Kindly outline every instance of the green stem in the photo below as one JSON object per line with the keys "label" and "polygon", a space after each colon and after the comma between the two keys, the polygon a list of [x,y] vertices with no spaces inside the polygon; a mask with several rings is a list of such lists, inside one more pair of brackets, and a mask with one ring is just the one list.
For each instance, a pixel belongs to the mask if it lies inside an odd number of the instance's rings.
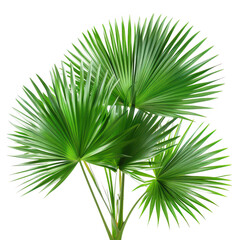
{"label": "green stem", "polygon": [[117,225],[116,210],[116,206],[115,189],[115,184],[113,184],[112,173],[111,175],[111,170],[105,168],[105,174],[107,181],[108,186],[109,202],[110,207],[111,211],[109,211],[110,215],[111,215],[112,229],[112,235],[114,239],[119,233],[119,229]]}
{"label": "green stem", "polygon": [[84,160],[84,164],[88,172],[91,177],[94,184],[99,193],[99,194],[101,197],[108,211],[110,212],[110,210],[105,200],[101,191],[94,175],[92,171],[86,162]]}
{"label": "green stem", "polygon": [[145,194],[145,192],[135,203],[129,212],[124,222],[123,223],[122,227],[118,235],[116,240],[121,240],[123,232],[123,231],[130,216],[135,208],[139,202],[143,197]]}
{"label": "green stem", "polygon": [[139,202],[143,197],[145,194],[145,193],[140,196],[140,197],[135,203],[129,212],[124,222],[123,228],[124,228],[131,214]]}
{"label": "green stem", "polygon": [[[92,171],[88,164],[84,161],[84,164],[95,185],[95,186],[98,191],[98,192],[102,199],[111,217],[112,227],[116,233],[117,235],[119,231],[115,218],[115,213],[112,213],[106,202],[100,189],[96,179],[93,172]],[[108,181],[112,181],[111,179],[107,180]],[[112,235],[114,238],[114,233]],[[105,172],[106,174],[106,170],[105,168]],[[110,173],[110,170],[109,171]],[[115,205],[115,202],[114,203]]]}
{"label": "green stem", "polygon": [[93,198],[98,210],[104,225],[110,240],[114,240],[108,227],[104,218],[101,210],[98,203],[93,191],[93,190],[87,177],[86,173],[82,164],[81,161],[79,162],[83,172],[85,178],[91,193]]}
{"label": "green stem", "polygon": [[121,229],[123,222],[123,215],[124,199],[124,194],[125,178],[125,174],[122,172],[123,173],[119,172],[119,177],[120,193],[120,199],[119,214],[119,218],[118,225],[119,229]]}

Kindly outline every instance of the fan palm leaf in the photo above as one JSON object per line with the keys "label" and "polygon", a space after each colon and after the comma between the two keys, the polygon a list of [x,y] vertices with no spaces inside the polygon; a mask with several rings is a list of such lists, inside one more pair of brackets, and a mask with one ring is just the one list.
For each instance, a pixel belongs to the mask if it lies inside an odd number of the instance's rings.
{"label": "fan palm leaf", "polygon": [[167,145],[177,139],[173,137],[165,140],[166,136],[169,136],[178,125],[173,125],[176,119],[168,121],[163,117],[159,118],[158,116],[138,110],[132,107],[130,109],[126,107],[119,106],[115,106],[113,116],[114,118],[122,116],[121,120],[118,123],[118,129],[115,130],[120,133],[125,131],[130,128],[134,129],[126,136],[129,140],[127,144],[121,149],[121,158],[119,158],[117,165],[122,172],[130,174],[131,176],[140,179],[136,176],[148,176],[144,172],[144,170],[149,170],[149,160],[154,156],[165,150]]}
{"label": "fan palm leaf", "polygon": [[109,124],[111,117],[111,111],[108,110],[108,102],[111,92],[114,87],[113,81],[106,82],[106,76],[101,80],[97,75],[93,84],[91,80],[92,71],[90,67],[87,78],[83,78],[83,72],[80,73],[78,87],[74,83],[74,74],[71,72],[69,81],[64,70],[62,72],[63,76],[61,77],[59,72],[55,66],[52,76],[52,87],[48,87],[44,81],[38,75],[38,77],[46,93],[42,92],[34,81],[31,81],[36,91],[36,95],[29,88],[23,87],[28,99],[26,100],[22,98],[18,102],[22,109],[16,111],[21,114],[21,118],[17,118],[20,124],[13,124],[17,129],[14,134],[10,134],[11,138],[19,145],[12,147],[24,153],[16,156],[30,160],[19,165],[27,166],[28,169],[17,173],[25,175],[17,179],[28,178],[23,184],[27,187],[32,187],[30,191],[44,186],[47,187],[54,184],[52,191],[64,181],[80,160],[88,162],[115,170],[117,169],[116,159],[119,158],[119,148],[122,146],[125,132],[118,135],[112,130],[117,123],[117,119]]}
{"label": "fan palm leaf", "polygon": [[179,140],[176,140],[175,146],[156,156],[152,161],[160,167],[154,170],[154,174],[155,178],[141,185],[147,187],[143,201],[142,199],[143,213],[149,206],[149,219],[151,218],[154,208],[156,211],[158,222],[160,218],[160,212],[162,211],[168,223],[169,223],[169,214],[173,215],[173,216],[178,223],[177,213],[181,215],[186,221],[183,211],[189,214],[197,221],[196,212],[202,215],[198,208],[199,206],[205,209],[209,210],[205,203],[216,204],[201,192],[210,193],[218,195],[223,195],[220,190],[226,190],[227,182],[228,180],[226,176],[217,176],[202,174],[204,172],[230,166],[227,164],[219,164],[218,162],[228,156],[215,156],[226,149],[211,150],[220,140],[206,144],[206,142],[213,133],[213,131],[205,135],[204,134],[207,128],[199,129],[185,141],[186,136],[190,129],[191,123],[186,131]]}
{"label": "fan palm leaf", "polygon": [[76,52],[70,52],[70,56],[66,56],[73,65],[75,70],[78,74],[80,62],[83,61],[86,68],[93,60],[93,69],[96,70],[99,63],[105,69],[115,75],[116,80],[120,79],[112,93],[117,97],[119,103],[126,103],[144,111],[167,116],[177,117],[186,115],[196,115],[195,109],[207,108],[195,104],[214,99],[210,96],[218,91],[214,89],[221,85],[215,80],[210,81],[207,77],[216,73],[215,67],[207,67],[207,65],[215,56],[205,59],[204,57],[212,47],[203,50],[198,53],[197,52],[205,39],[190,47],[198,33],[190,34],[192,27],[184,26],[177,32],[176,29],[178,22],[171,26],[171,20],[167,23],[165,17],[162,21],[160,17],[154,22],[153,16],[149,22],[145,21],[142,27],[140,22],[133,28],[131,21],[129,20],[127,28],[122,21],[121,28],[115,22],[115,28],[110,24],[109,35],[104,25],[104,41],[95,28],[84,36],[85,41],[79,40],[81,47],[74,45]]}

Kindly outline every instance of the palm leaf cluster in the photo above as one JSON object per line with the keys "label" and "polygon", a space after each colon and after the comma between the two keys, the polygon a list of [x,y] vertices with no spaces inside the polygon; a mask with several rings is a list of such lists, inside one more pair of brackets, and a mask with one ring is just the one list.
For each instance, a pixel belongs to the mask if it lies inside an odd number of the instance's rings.
{"label": "palm leaf cluster", "polygon": [[[20,145],[13,148],[16,148],[24,153],[18,157],[32,159],[22,164],[32,167],[19,173],[26,173],[20,179],[28,177],[33,177],[24,182],[25,188],[34,186],[30,191],[43,186],[47,187],[54,184],[53,190],[62,183],[71,172],[79,161],[83,161],[110,169],[114,171],[118,169],[130,174],[136,178],[140,178],[138,170],[149,165],[148,159],[152,157],[161,151],[160,146],[164,146],[175,139],[161,142],[176,126],[169,128],[175,119],[161,125],[164,119],[140,111],[134,114],[134,107],[130,110],[113,105],[108,110],[108,102],[114,87],[113,81],[106,82],[107,72],[103,79],[99,79],[99,75],[95,76],[95,81],[91,83],[91,77],[92,71],[90,67],[85,80],[83,70],[78,77],[79,79],[77,87],[75,84],[73,70],[70,74],[70,80],[63,69],[61,78],[59,71],[55,68],[52,75],[52,89],[48,87],[42,79],[38,77],[45,91],[44,94],[33,80],[32,83],[38,96],[26,87],[24,89],[29,101],[22,99],[19,103],[23,111],[17,110],[23,117],[20,121],[21,125],[15,125],[18,130],[15,134],[11,134],[12,139]],[[98,72],[101,72],[100,66]]]}
{"label": "palm leaf cluster", "polygon": [[[178,22],[173,24],[165,18],[156,20],[152,17],[148,23],[147,19],[141,26],[140,21],[134,27],[130,20],[126,27],[123,21],[121,27],[109,25],[109,34],[104,26],[103,41],[95,28],[84,36],[85,42],[79,39],[80,47],[74,46],[76,53],[71,52],[65,65],[59,70],[55,66],[51,73],[51,86],[38,76],[38,83],[32,80],[33,91],[24,86],[25,97],[18,100],[19,106],[14,116],[18,122],[14,124],[16,131],[9,136],[17,145],[12,147],[22,152],[17,157],[24,159],[19,165],[25,168],[17,173],[16,180],[23,180],[22,187],[27,193],[37,189],[44,189],[50,187],[49,193],[56,189],[69,175],[79,162],[108,234],[110,240],[121,240],[123,230],[132,211],[141,200],[142,212],[149,208],[149,219],[155,210],[158,222],[162,213],[168,221],[171,214],[178,223],[178,215],[186,219],[185,212],[197,220],[196,213],[202,214],[198,207],[209,209],[207,204],[214,203],[205,193],[220,195],[227,185],[228,177],[214,174],[214,170],[229,166],[221,162],[227,157],[221,153],[226,149],[216,149],[218,141],[208,142],[213,132],[206,134],[207,127],[197,129],[191,136],[192,122],[182,135],[182,124],[176,119],[198,114],[194,110],[206,108],[199,103],[213,99],[212,95],[221,84],[208,78],[220,70],[207,66],[215,56],[204,59],[211,48],[199,51],[205,39],[191,46],[197,34],[191,34],[191,28],[185,25],[177,31]],[[125,174],[137,180],[144,191],[124,220],[123,215]],[[90,165],[96,165],[104,168],[108,188],[106,201]],[[111,216],[112,233],[109,229],[102,213],[88,177],[89,175]],[[119,195],[117,195],[116,184],[117,175],[119,175]]]}

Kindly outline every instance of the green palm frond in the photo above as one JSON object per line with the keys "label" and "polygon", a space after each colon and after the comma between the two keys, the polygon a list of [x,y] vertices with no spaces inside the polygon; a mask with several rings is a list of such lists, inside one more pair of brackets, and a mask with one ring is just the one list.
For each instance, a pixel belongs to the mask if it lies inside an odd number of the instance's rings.
{"label": "green palm frond", "polygon": [[121,151],[121,157],[118,162],[118,167],[122,172],[130,174],[131,176],[139,179],[138,176],[147,176],[149,175],[143,172],[145,170],[149,170],[149,160],[161,152],[166,150],[165,147],[176,139],[175,137],[165,140],[166,136],[169,136],[178,125],[172,125],[176,119],[171,120],[166,122],[164,117],[160,118],[156,115],[149,114],[131,107],[130,109],[126,107],[119,106],[115,106],[113,116],[118,118],[122,116],[121,120],[118,123],[118,129],[116,129],[119,133],[123,132],[130,128],[134,128],[129,133],[126,138],[129,139],[128,144],[124,145]]}
{"label": "green palm frond", "polygon": [[130,19],[127,28],[123,21],[120,28],[115,22],[115,29],[110,23],[110,28],[109,35],[104,26],[104,40],[101,39],[100,35],[95,28],[86,35],[84,35],[85,42],[79,40],[81,47],[74,46],[76,53],[70,52],[71,56],[66,58],[73,64],[75,72],[78,73],[80,62],[83,61],[86,68],[93,60],[93,69],[97,72],[97,67],[100,63],[102,68],[112,73],[119,80],[113,92],[114,96],[118,98],[118,103],[126,103],[144,111],[167,116],[176,117],[186,115],[198,115],[193,111],[197,109],[208,108],[196,104],[213,99],[211,95],[217,92],[215,88],[221,85],[215,80],[210,81],[208,77],[219,71],[207,65],[215,56],[205,59],[204,57],[209,51],[211,47],[198,52],[205,39],[190,47],[198,33],[190,34],[192,27],[184,26],[178,31],[176,29],[178,22],[172,26],[171,21],[167,22],[165,17],[162,21],[159,17],[154,23],[153,16],[149,22],[145,21],[142,27],[140,23],[133,27]]}
{"label": "green palm frond", "polygon": [[198,129],[195,133],[186,140],[184,139],[189,131],[191,124],[175,146],[161,153],[154,158],[153,162],[158,164],[159,168],[155,169],[154,172],[155,178],[141,185],[147,187],[145,195],[142,201],[143,213],[149,205],[149,219],[151,218],[154,208],[156,211],[158,222],[160,218],[160,213],[162,211],[169,225],[169,214],[173,215],[178,224],[177,212],[186,220],[183,211],[189,214],[197,221],[196,213],[202,215],[198,208],[199,206],[208,210],[206,203],[216,204],[201,192],[222,195],[221,190],[226,190],[227,183],[228,179],[224,176],[207,176],[204,172],[230,166],[225,164],[218,164],[219,161],[227,157],[228,156],[215,156],[226,149],[211,150],[220,140],[207,144],[205,143],[213,133],[213,132],[203,135],[207,128],[207,127],[201,130]]}
{"label": "green palm frond", "polygon": [[116,170],[120,150],[124,142],[125,133],[115,133],[114,129],[118,122],[117,117],[113,123],[111,116],[111,110],[108,109],[108,102],[115,84],[111,80],[106,83],[107,73],[103,79],[97,75],[94,82],[91,82],[91,77],[92,71],[90,67],[86,78],[83,77],[83,70],[78,77],[80,80],[77,87],[74,83],[75,81],[73,71],[70,73],[70,83],[63,69],[61,78],[59,71],[55,68],[52,75],[52,87],[48,87],[42,79],[38,77],[45,91],[44,94],[33,80],[32,83],[36,93],[25,87],[24,90],[27,96],[27,100],[22,98],[18,102],[22,109],[17,111],[22,117],[15,117],[19,120],[19,124],[13,124],[17,129],[14,134],[10,134],[11,138],[19,145],[12,147],[24,153],[17,156],[29,160],[21,164],[29,169],[17,173],[24,175],[17,179],[28,179],[22,184],[25,185],[23,189],[32,187],[30,191],[44,186],[47,187],[54,184],[52,191],[64,181],[80,160],[85,161],[101,166]]}

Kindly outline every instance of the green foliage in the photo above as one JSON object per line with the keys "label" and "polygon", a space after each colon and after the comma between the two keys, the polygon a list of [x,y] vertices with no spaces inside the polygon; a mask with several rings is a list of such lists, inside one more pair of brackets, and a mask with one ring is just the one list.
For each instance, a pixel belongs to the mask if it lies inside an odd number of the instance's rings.
{"label": "green foliage", "polygon": [[[206,108],[197,104],[213,99],[212,94],[217,93],[216,88],[221,85],[214,80],[210,81],[208,77],[220,71],[206,65],[215,57],[203,59],[211,48],[198,52],[205,39],[190,47],[198,33],[190,35],[191,27],[184,26],[176,32],[178,22],[171,26],[171,21],[167,22],[158,18],[154,23],[153,16],[149,22],[145,21],[141,26],[140,21],[134,27],[130,20],[126,28],[123,21],[120,28],[115,22],[115,31],[110,23],[109,35],[104,27],[104,42],[96,29],[84,36],[85,44],[80,39],[81,49],[74,45],[77,54],[72,53],[68,60],[69,71],[65,71],[63,65],[61,72],[55,67],[51,73],[52,85],[48,86],[38,75],[40,86],[31,79],[34,91],[24,87],[26,98],[17,99],[20,107],[14,117],[18,121],[15,125],[16,131],[9,136],[17,145],[12,148],[22,152],[17,157],[25,160],[19,164],[25,169],[16,173],[16,180],[23,180],[21,189],[28,193],[36,189],[45,189],[51,186],[49,193],[61,185],[75,167],[79,163],[110,240],[121,240],[123,232],[130,215],[140,201],[143,208],[142,213],[149,207],[149,220],[155,208],[158,222],[162,212],[169,224],[169,215],[173,216],[178,224],[178,216],[182,216],[186,221],[185,212],[197,220],[196,213],[202,215],[199,207],[209,210],[207,203],[215,204],[205,193],[223,196],[222,191],[229,185],[227,176],[212,175],[215,170],[229,166],[218,162],[227,157],[217,155],[226,149],[213,149],[219,141],[208,143],[209,139],[213,132],[205,134],[207,127],[198,129],[190,136],[191,124],[181,135],[181,123],[176,125],[176,118],[186,118],[186,115],[198,115],[194,110]],[[137,180],[139,184],[138,188],[145,190],[124,218],[124,197],[125,173]],[[103,166],[107,184],[107,201],[90,165]],[[99,196],[110,214],[112,231],[108,226],[94,190],[98,190]],[[118,191],[116,185],[119,176]]]}
{"label": "green foliage", "polygon": [[52,75],[52,88],[48,87],[42,79],[38,77],[45,90],[44,94],[32,80],[37,95],[24,86],[24,90],[28,98],[18,101],[22,109],[17,111],[21,116],[19,125],[15,125],[17,131],[10,136],[19,145],[14,148],[23,152],[19,157],[31,160],[19,165],[31,167],[19,173],[26,174],[20,178],[33,177],[24,182],[26,188],[36,184],[31,190],[44,186],[48,187],[54,183],[53,190],[62,183],[74,168],[80,159],[98,165],[110,168],[115,170],[117,168],[116,159],[119,158],[119,148],[123,143],[124,133],[120,135],[114,134],[113,130],[117,122],[109,124],[111,117],[111,110],[108,112],[108,101],[114,86],[111,80],[106,83],[106,77],[100,80],[98,76],[95,77],[95,82],[91,82],[91,68],[86,79],[83,78],[83,72],[79,76],[80,80],[77,89],[74,83],[74,75],[71,71],[70,79],[71,87],[70,87],[64,70],[62,78],[56,67]]}
{"label": "green foliage", "polygon": [[[148,175],[138,171],[149,166],[149,159],[161,151],[163,146],[175,139],[161,142],[176,126],[169,129],[168,128],[174,121],[174,119],[161,126],[164,118],[157,120],[159,117],[139,111],[134,115],[135,108],[128,109],[112,105],[108,110],[108,102],[114,87],[112,80],[106,82],[107,74],[101,80],[98,74],[92,82],[91,77],[92,72],[90,67],[86,80],[82,70],[79,76],[79,80],[77,85],[74,84],[74,75],[72,71],[70,74],[70,82],[68,83],[65,71],[62,72],[63,76],[62,78],[56,67],[52,76],[52,88],[48,87],[43,80],[39,77],[39,79],[44,88],[46,93],[41,92],[36,83],[32,81],[34,87],[38,95],[38,98],[28,88],[24,88],[30,103],[23,99],[19,102],[24,112],[17,111],[23,116],[20,120],[21,125],[15,125],[19,131],[11,135],[13,140],[20,145],[13,148],[25,152],[18,157],[26,158],[31,160],[19,165],[30,166],[29,169],[19,172],[26,175],[17,179],[33,177],[24,181],[25,187],[32,187],[31,191],[45,185],[47,187],[54,183],[55,185],[52,190],[56,189],[67,177],[71,172],[79,161],[85,161],[92,164],[109,168],[115,171],[119,168],[124,172],[140,180],[140,176]],[[100,67],[97,72],[100,73]]]}
{"label": "green foliage", "polygon": [[[206,192],[218,195],[222,195],[220,190],[226,190],[227,183],[228,179],[224,176],[210,176],[202,174],[203,172],[225,167],[230,165],[219,165],[218,162],[228,156],[215,156],[226,149],[211,150],[220,140],[208,144],[204,144],[213,133],[214,131],[204,135],[207,127],[202,130],[197,131],[186,140],[185,138],[190,129],[191,123],[186,131],[179,140],[175,146],[157,155],[153,158],[153,162],[158,164],[159,168],[155,169],[154,174],[155,178],[141,185],[147,187],[145,196],[142,201],[143,207],[143,213],[149,205],[149,219],[151,218],[154,208],[156,211],[158,222],[160,218],[160,212],[162,211],[169,225],[169,213],[172,214],[178,224],[177,212],[186,220],[182,211],[183,210],[190,215],[197,221],[198,221],[193,210],[201,215],[202,215],[198,208],[199,206],[208,210],[209,210],[205,203],[208,202],[215,204],[210,200],[199,192]],[[176,134],[178,134],[178,128]]]}
{"label": "green foliage", "polygon": [[114,110],[115,110],[115,114],[112,115],[118,118],[122,116],[121,120],[118,123],[118,129],[119,133],[124,132],[126,129],[133,128],[133,131],[130,131],[127,137],[126,141],[128,141],[121,150],[121,157],[117,164],[119,168],[122,172],[127,173],[136,178],[140,180],[139,176],[149,176],[142,171],[149,168],[149,159],[156,155],[164,150],[163,147],[175,140],[175,138],[171,138],[167,140],[164,140],[166,136],[167,136],[175,129],[177,125],[170,127],[176,119],[171,119],[173,120],[163,123],[165,119],[164,117],[160,118],[158,116],[147,113],[145,113],[140,110],[136,111],[133,107],[129,109],[129,111],[127,107],[116,106]]}
{"label": "green foliage", "polygon": [[112,73],[119,80],[113,92],[114,95],[118,97],[118,102],[122,103],[126,102],[130,105],[142,110],[157,114],[175,117],[186,115],[198,115],[192,110],[207,108],[195,104],[213,99],[209,96],[217,92],[215,88],[221,85],[216,83],[217,80],[209,81],[202,81],[220,70],[210,67],[205,67],[215,56],[205,59],[203,57],[212,47],[198,53],[196,52],[206,39],[204,39],[192,47],[189,47],[198,33],[190,35],[192,27],[184,26],[178,31],[176,29],[178,22],[171,26],[171,20],[166,23],[166,18],[160,21],[160,16],[154,23],[153,16],[149,22],[145,21],[142,27],[140,21],[134,27],[134,31],[130,19],[126,28],[122,21],[121,29],[115,22],[115,28],[110,24],[110,30],[108,34],[104,26],[104,40],[101,39],[100,35],[95,28],[84,37],[85,41],[79,40],[81,47],[74,46],[76,53],[70,52],[71,56],[66,58],[74,65],[74,69],[78,74],[80,62],[84,61],[85,68],[92,62],[95,72],[99,63],[106,70]]}

